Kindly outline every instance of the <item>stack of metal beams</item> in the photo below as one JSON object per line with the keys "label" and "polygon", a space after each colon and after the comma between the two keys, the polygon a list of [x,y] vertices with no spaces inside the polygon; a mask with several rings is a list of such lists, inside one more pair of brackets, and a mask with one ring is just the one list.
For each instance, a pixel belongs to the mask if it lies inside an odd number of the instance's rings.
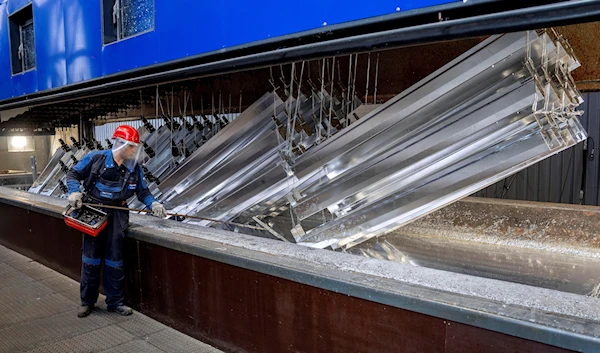
{"label": "stack of metal beams", "polygon": [[61,140],[61,147],[55,152],[50,161],[38,178],[32,185],[28,191],[32,193],[36,193],[49,196],[61,197],[67,192],[66,181],[66,173],[82,158],[89,152],[97,147],[98,144],[90,142],[81,144],[71,137],[72,141],[71,147]]}
{"label": "stack of metal beams", "polygon": [[[156,129],[145,119],[141,120],[145,123],[139,130],[144,149],[143,158],[139,161],[151,192],[157,197],[161,195],[158,185],[165,179],[189,156],[229,122],[224,116],[215,115],[209,116],[194,116],[196,115],[177,119],[163,116],[165,124]],[[143,204],[136,199],[132,199],[128,205],[133,208],[143,208]]]}
{"label": "stack of metal beams", "polygon": [[[289,131],[300,132],[286,107],[295,105],[291,96],[285,102],[273,93],[264,96],[216,139],[203,146],[160,186],[165,200],[178,211],[226,221],[257,222],[281,237],[322,247],[349,247],[394,229],[457,200],[585,139],[586,135],[577,118],[581,113],[575,110],[582,100],[569,73],[580,65],[567,44],[552,32],[532,32],[494,35],[381,106],[375,107],[358,121],[323,139],[297,134],[289,139]],[[321,131],[320,125],[309,119],[319,113],[309,102],[325,98],[324,92],[315,91],[312,98],[298,98],[299,115],[311,132]],[[298,145],[300,135],[305,138],[299,153],[288,153]]]}
{"label": "stack of metal beams", "polygon": [[525,32],[491,37],[405,91],[346,130],[300,157],[293,166],[297,178],[301,181],[311,178],[316,182],[307,183],[295,191],[292,205],[300,221],[327,210],[333,219],[312,229],[295,233],[297,241],[323,242],[334,247],[349,247],[375,236],[388,232],[485,187],[543,159],[583,141],[587,136],[577,117],[582,113],[574,109],[584,101],[575,88],[570,72],[579,66],[567,43],[552,32]]}
{"label": "stack of metal beams", "polygon": [[[145,124],[138,129],[143,143],[144,152],[140,161],[144,173],[152,191],[159,192],[157,186],[162,178],[166,178],[182,161],[229,122],[225,116],[214,115],[212,116],[190,116],[183,118],[175,118],[163,117],[165,124],[156,129],[142,116],[141,120]],[[55,152],[50,161],[38,178],[30,187],[29,192],[58,197],[63,197],[67,194],[66,181],[66,174],[73,166],[87,154],[93,151],[112,147],[107,139],[106,147],[94,140],[85,140],[81,143],[72,138],[72,145],[68,145],[61,140],[62,147]],[[140,208],[142,204],[137,199],[130,200],[130,206]],[[233,119],[234,115],[229,115],[229,119]]]}
{"label": "stack of metal beams", "polygon": [[31,186],[28,191],[32,193],[40,193],[49,179],[50,175],[56,173],[59,164],[59,160],[62,160],[62,157],[71,150],[69,146],[62,140],[60,140],[61,144],[61,148],[57,149],[42,172],[34,182]]}
{"label": "stack of metal beams", "polygon": [[[179,213],[190,214],[201,214],[206,217],[222,220],[230,220],[244,213],[252,219],[259,205],[281,199],[289,190],[288,177],[293,175],[289,162],[309,149],[317,143],[341,130],[346,121],[342,102],[332,97],[325,91],[309,88],[306,93],[299,93],[295,96],[283,96],[284,100],[275,92],[266,94],[247,109],[233,122],[202,146],[159,186],[162,192],[161,199]],[[352,104],[360,104],[356,101]]]}

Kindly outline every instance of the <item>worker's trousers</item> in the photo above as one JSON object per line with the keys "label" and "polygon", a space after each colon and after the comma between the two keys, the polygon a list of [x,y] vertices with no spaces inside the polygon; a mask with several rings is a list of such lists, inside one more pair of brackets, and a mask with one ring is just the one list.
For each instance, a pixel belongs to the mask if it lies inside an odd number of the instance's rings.
{"label": "worker's trousers", "polygon": [[127,211],[103,209],[109,215],[107,227],[95,237],[85,234],[83,240],[82,273],[80,287],[80,295],[82,305],[92,305],[96,303],[99,294],[99,290],[101,269],[103,268],[103,275],[102,279],[104,291],[106,296],[106,303],[108,308],[113,308],[123,305],[124,299],[124,278],[123,259],[122,255],[124,235],[128,225],[129,215]]}

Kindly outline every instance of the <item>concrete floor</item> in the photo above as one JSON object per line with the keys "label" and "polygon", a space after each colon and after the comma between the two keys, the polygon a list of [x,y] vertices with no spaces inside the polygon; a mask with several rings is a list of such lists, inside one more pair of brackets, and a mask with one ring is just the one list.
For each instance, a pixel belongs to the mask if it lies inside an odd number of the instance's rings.
{"label": "concrete floor", "polygon": [[125,317],[106,311],[103,295],[99,300],[99,305],[91,315],[86,318],[77,318],[76,313],[79,303],[79,283],[5,247],[0,246],[0,353],[33,352],[105,352],[196,352],[215,353],[220,351],[137,312],[130,316]]}

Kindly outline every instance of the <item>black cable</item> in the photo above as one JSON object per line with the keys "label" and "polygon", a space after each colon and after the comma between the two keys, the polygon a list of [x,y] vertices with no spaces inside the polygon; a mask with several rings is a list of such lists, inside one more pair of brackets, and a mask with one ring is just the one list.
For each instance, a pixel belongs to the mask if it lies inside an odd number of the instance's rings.
{"label": "black cable", "polygon": [[569,161],[567,165],[566,176],[565,174],[562,188],[558,201],[559,204],[561,202],[562,198],[565,188],[569,173],[571,169],[570,167],[573,155],[574,155],[574,148],[571,148],[570,153]]}
{"label": "black cable", "polygon": [[508,178],[504,178],[502,182],[503,183],[501,188],[499,189],[498,190],[498,185],[500,182],[495,183],[494,186],[495,187],[494,192],[494,198],[500,198],[500,193],[506,186],[506,182]]}
{"label": "black cable", "polygon": [[595,153],[595,142],[592,137],[589,137],[584,145],[583,154],[583,163],[581,177],[580,191],[579,200],[579,204],[585,204],[585,200],[587,192],[587,177],[588,161],[593,161]]}
{"label": "black cable", "polygon": [[518,173],[513,175],[511,180],[508,185],[507,187],[506,182],[507,179],[505,179],[505,184],[503,188],[503,192],[501,198],[504,199],[510,188],[512,184],[516,178],[518,174]]}

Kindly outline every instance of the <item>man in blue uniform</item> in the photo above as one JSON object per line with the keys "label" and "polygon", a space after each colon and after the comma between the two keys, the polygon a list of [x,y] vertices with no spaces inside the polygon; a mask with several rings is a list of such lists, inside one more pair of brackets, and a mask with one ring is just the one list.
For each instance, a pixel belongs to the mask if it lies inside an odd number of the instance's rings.
{"label": "man in blue uniform", "polygon": [[[115,206],[127,206],[127,200],[136,195],[152,212],[154,216],[163,218],[167,216],[164,206],[155,199],[147,188],[141,168],[137,162],[141,149],[138,148],[140,141],[138,132],[130,126],[122,125],[117,128],[113,136],[114,143],[112,149],[91,152],[67,173],[67,184],[70,195],[68,199],[71,206],[81,208],[84,201],[96,204]],[[86,317],[91,313],[98,298],[102,262],[104,262],[103,283],[108,311],[126,315],[132,314],[132,309],[124,305],[124,275],[122,254],[124,234],[129,222],[129,211],[106,208],[102,210],[109,215],[107,227],[96,237],[84,234],[82,264],[82,272],[80,288],[81,305],[78,311],[78,317]],[[83,180],[83,194],[80,184]]]}

